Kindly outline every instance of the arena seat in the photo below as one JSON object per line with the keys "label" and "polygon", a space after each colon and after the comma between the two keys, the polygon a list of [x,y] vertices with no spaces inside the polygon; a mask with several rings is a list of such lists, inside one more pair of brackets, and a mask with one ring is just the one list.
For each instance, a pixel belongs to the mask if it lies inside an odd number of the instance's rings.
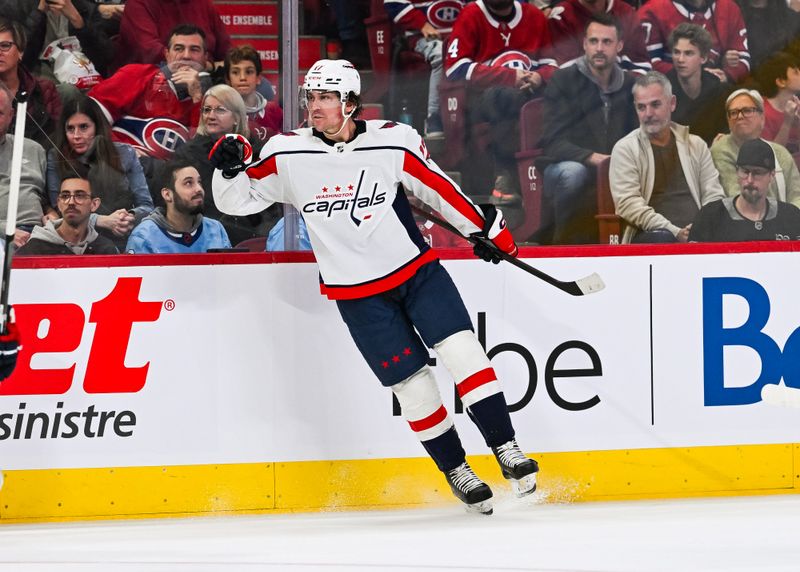
{"label": "arena seat", "polygon": [[541,220],[543,177],[535,164],[536,159],[543,153],[540,143],[542,132],[543,99],[537,98],[524,104],[520,112],[520,151],[515,154],[523,203],[524,217],[522,223],[512,229],[512,233],[517,241],[527,241],[540,226]]}
{"label": "arena seat", "polygon": [[240,242],[234,246],[237,248],[245,248],[252,252],[264,252],[266,248],[266,243],[267,237],[253,237]]}
{"label": "arena seat", "polygon": [[595,218],[598,224],[599,240],[600,244],[618,244],[621,239],[624,226],[624,221],[616,212],[611,192],[609,178],[610,158],[606,158],[598,167],[597,172],[597,196],[598,212]]}

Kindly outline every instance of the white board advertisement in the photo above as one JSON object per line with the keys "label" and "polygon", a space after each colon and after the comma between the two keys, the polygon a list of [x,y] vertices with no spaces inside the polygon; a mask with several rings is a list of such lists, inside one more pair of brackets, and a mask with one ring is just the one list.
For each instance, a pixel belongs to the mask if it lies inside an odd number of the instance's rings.
{"label": "white board advertisement", "polygon": [[[13,272],[12,294],[25,345],[16,373],[0,385],[0,462],[5,470],[416,457],[425,454],[401,416],[394,414],[391,392],[380,386],[357,351],[333,303],[320,295],[315,263],[187,265],[181,257],[163,257],[164,265],[20,269]],[[800,311],[795,290],[800,280],[800,254],[789,252],[609,256],[527,259],[530,263],[565,281],[598,272],[607,285],[601,293],[572,297],[509,265],[491,266],[476,260],[445,260],[505,388],[520,443],[527,451],[552,452],[660,447],[800,442],[800,412],[760,402],[760,385],[784,381],[800,387]],[[477,430],[459,409],[447,371],[434,367],[447,408],[453,413],[468,453],[487,453]]]}

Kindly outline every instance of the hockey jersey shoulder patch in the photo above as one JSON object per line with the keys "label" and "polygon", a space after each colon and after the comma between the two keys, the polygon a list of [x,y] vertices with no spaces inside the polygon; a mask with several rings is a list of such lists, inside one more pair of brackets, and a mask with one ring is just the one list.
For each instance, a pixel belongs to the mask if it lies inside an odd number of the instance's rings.
{"label": "hockey jersey shoulder patch", "polygon": [[396,122],[391,121],[387,121],[379,128],[381,129],[385,129],[395,127],[398,125]]}

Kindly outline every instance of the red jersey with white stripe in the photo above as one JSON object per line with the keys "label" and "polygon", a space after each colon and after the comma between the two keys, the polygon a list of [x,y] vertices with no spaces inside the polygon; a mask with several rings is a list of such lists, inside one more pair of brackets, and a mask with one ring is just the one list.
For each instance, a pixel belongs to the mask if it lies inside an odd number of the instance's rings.
{"label": "red jersey with white stripe", "polygon": [[304,217],[322,280],[321,289],[330,299],[349,299],[365,297],[392,289],[412,277],[419,267],[437,258],[419,232],[403,189],[407,190],[438,212],[466,236],[482,229],[484,221],[481,212],[431,159],[420,135],[411,127],[382,120],[357,121],[357,135],[350,142],[333,144],[314,134],[309,127],[271,137],[261,152],[260,160],[232,179],[225,179],[219,171],[215,171],[213,181],[214,201],[222,212],[240,215],[258,213],[277,201],[292,204]]}
{"label": "red jersey with white stripe", "polygon": [[[578,0],[565,0],[555,5],[549,13],[548,18],[553,45],[553,52],[559,66],[571,65],[575,60],[584,56],[583,42],[585,37],[585,30],[594,14]],[[652,68],[645,45],[643,32],[635,9],[623,0],[607,0],[605,13],[612,15],[620,22],[623,30],[623,46],[620,64],[625,70]]]}
{"label": "red jersey with white stripe", "polygon": [[516,69],[500,66],[490,66],[491,61],[503,52],[516,51],[523,52],[532,59],[532,70],[537,71],[546,82],[557,68],[555,59],[548,54],[551,42],[547,19],[541,11],[533,5],[514,1],[514,12],[509,21],[501,21],[491,14],[482,0],[478,0],[465,7],[455,24],[447,44],[445,64],[446,75],[449,80],[467,80],[483,86],[514,86],[516,81]]}
{"label": "red jersey with white stripe", "polygon": [[[687,22],[699,25],[707,30],[712,38],[712,49],[709,55],[709,67],[721,67],[729,77],[735,81],[742,80],[750,71],[750,56],[747,46],[747,32],[741,12],[734,0],[716,0],[708,3],[706,7],[698,10],[690,9],[687,4],[671,0],[649,0],[637,11],[644,31],[646,46],[654,69],[666,73],[672,69],[672,59],[668,41],[670,32],[680,23]],[[723,64],[723,55],[729,50],[737,51],[740,63],[732,67]]]}
{"label": "red jersey with white stripe", "polygon": [[89,91],[88,95],[97,102],[112,125],[114,141],[129,144],[145,154],[158,159],[169,159],[177,148],[189,139],[191,129],[198,125],[200,116],[200,102],[194,103],[191,98],[178,99],[175,88],[158,66],[146,64],[129,64],[119,69],[114,75],[100,83]]}

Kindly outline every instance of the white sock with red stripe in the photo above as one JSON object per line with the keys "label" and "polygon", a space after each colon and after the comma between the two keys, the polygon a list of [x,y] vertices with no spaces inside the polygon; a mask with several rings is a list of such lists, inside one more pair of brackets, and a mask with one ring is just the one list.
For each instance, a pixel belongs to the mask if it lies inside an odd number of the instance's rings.
{"label": "white sock with red stripe", "polygon": [[469,408],[473,404],[483,399],[502,392],[501,387],[490,361],[474,333],[468,329],[454,334],[433,347],[450,373],[456,385],[458,393],[465,407]]}
{"label": "white sock with red stripe", "polygon": [[480,430],[488,446],[495,447],[505,443],[514,437],[514,432],[502,389],[490,361],[474,333],[467,330],[452,335],[433,347],[454,379],[458,393],[471,418]]}
{"label": "white sock with red stripe", "polygon": [[410,427],[421,441],[429,441],[442,435],[454,426],[453,421],[443,404],[435,378],[432,371],[428,366],[424,367],[405,380],[391,387],[400,405],[402,413],[408,422]]}

